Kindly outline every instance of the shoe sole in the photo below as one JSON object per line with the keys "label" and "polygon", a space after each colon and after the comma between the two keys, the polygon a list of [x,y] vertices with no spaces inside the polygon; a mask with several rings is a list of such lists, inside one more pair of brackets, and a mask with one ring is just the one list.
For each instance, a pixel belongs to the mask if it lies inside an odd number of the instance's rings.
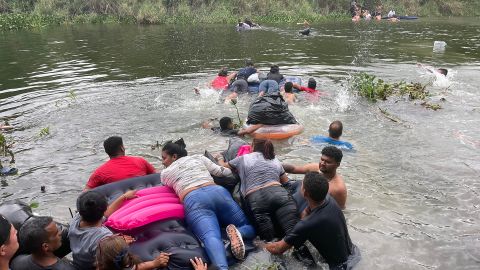
{"label": "shoe sole", "polygon": [[231,246],[232,255],[237,259],[239,260],[243,260],[245,256],[245,246],[241,235],[237,228],[232,224],[229,224],[226,229],[227,235],[230,240]]}

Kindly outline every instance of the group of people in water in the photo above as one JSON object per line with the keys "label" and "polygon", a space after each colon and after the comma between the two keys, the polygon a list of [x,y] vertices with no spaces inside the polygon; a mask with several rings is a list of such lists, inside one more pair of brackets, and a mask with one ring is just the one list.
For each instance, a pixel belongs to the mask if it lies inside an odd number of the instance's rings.
{"label": "group of people in water", "polygon": [[[347,269],[359,261],[359,251],[351,241],[342,209],[346,208],[347,190],[343,177],[336,172],[344,156],[337,146],[345,144],[340,138],[344,127],[340,121],[333,121],[329,128],[328,136],[315,138],[331,145],[323,148],[318,163],[299,165],[282,163],[278,158],[271,140],[254,138],[247,150],[230,159],[219,156],[213,160],[203,155],[188,155],[183,139],[168,142],[162,146],[161,158],[164,169],[160,171],[160,180],[163,185],[171,188],[183,205],[187,228],[202,242],[209,260],[208,266],[201,258],[191,258],[192,267],[196,269],[228,269],[227,253],[222,237],[222,230],[226,231],[232,255],[240,261],[246,257],[245,241],[250,241],[258,237],[257,245],[275,256],[293,248],[293,257],[300,259],[308,268],[317,265],[305,244],[308,240],[320,254],[331,269]],[[138,270],[164,268],[169,264],[169,253],[161,252],[151,261],[143,262],[127,248],[136,241],[132,236],[115,234],[105,225],[105,221],[126,202],[136,198],[136,190],[130,190],[109,203],[106,197],[94,189],[104,185],[135,177],[153,174],[159,171],[144,158],[126,155],[126,151],[121,137],[113,136],[106,139],[103,146],[110,159],[92,173],[77,201],[77,212],[69,223],[68,236],[73,262],[56,257],[55,252],[62,244],[59,229],[51,217],[40,217],[26,221],[18,233],[10,223],[0,215],[0,270],[47,269],[134,269]],[[307,87],[287,81],[280,89],[280,84],[285,80],[277,65],[272,65],[265,79],[258,86],[257,98],[275,97],[295,103],[293,88],[311,95],[317,93],[315,79],[309,79]],[[230,98],[235,98],[241,93],[248,91],[250,77],[259,73],[249,59],[245,67],[235,73],[230,74],[223,68],[210,86],[227,91]],[[226,117],[220,119],[219,131],[222,135],[239,136],[252,133],[264,124],[256,124],[244,129],[234,129],[232,118]],[[230,189],[215,181],[214,177],[234,177],[238,178],[240,203],[235,200]],[[297,182],[289,179],[288,174],[306,174],[299,189],[294,187]],[[295,192],[300,192],[304,202],[301,206],[293,198]],[[24,255],[14,256],[20,244]]]}
{"label": "group of people in water", "polygon": [[[351,2],[350,7],[350,11],[349,9],[352,19],[352,21],[357,22],[363,19],[368,21],[374,19],[378,21],[382,20],[383,18],[384,13],[383,9],[383,5],[380,3],[376,5],[373,11],[371,11],[367,8],[361,5],[355,0]],[[386,16],[389,21],[393,21],[394,22],[398,21],[399,19],[394,10],[390,10]]]}

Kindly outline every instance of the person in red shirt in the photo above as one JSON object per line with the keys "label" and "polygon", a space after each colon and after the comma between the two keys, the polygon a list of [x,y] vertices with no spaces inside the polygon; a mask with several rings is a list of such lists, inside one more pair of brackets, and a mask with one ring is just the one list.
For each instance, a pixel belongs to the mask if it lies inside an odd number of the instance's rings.
{"label": "person in red shirt", "polygon": [[225,67],[221,69],[217,76],[210,84],[211,87],[216,90],[224,90],[228,89],[230,82],[236,75],[238,73],[234,72],[228,75],[228,71]]}
{"label": "person in red shirt", "polygon": [[131,156],[126,156],[122,138],[117,136],[112,136],[104,141],[104,147],[105,151],[111,159],[96,169],[90,177],[85,187],[84,191],[106,184],[134,177],[142,176],[155,173],[155,168],[147,161],[141,157]]}
{"label": "person in red shirt", "polygon": [[315,79],[314,78],[310,78],[308,81],[308,83],[307,87],[299,85],[300,84],[294,83],[293,84],[293,88],[295,88],[301,91],[304,91],[308,93],[314,93],[318,92],[316,89],[316,84],[317,84]]}

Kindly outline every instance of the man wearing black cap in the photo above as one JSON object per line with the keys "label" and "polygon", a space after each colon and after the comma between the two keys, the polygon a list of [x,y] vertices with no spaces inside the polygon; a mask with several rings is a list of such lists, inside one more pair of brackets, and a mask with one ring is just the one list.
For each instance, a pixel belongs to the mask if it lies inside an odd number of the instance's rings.
{"label": "man wearing black cap", "polygon": [[19,247],[17,236],[17,232],[13,225],[0,214],[0,270],[9,270],[9,264],[10,260],[14,255]]}

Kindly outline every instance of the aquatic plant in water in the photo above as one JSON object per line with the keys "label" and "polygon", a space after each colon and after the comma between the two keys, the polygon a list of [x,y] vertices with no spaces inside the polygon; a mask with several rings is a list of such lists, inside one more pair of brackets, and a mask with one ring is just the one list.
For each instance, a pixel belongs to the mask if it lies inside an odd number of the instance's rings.
{"label": "aquatic plant in water", "polygon": [[237,113],[237,115],[239,122],[238,124],[234,124],[235,127],[237,128],[241,128],[243,125],[244,124],[240,117],[239,112],[237,105],[237,100],[235,99],[233,99],[230,101],[231,103],[235,108]]}
{"label": "aquatic plant in water", "polygon": [[[4,157],[7,157],[8,154],[11,158],[10,163],[11,164],[15,163],[15,160],[13,151],[11,149],[14,143],[13,139],[11,138],[6,138],[4,134],[0,133],[0,155]],[[0,161],[0,168],[3,168],[3,166]]]}
{"label": "aquatic plant in water", "polygon": [[[353,76],[351,80],[351,88],[361,96],[366,98],[374,102],[378,100],[386,100],[390,96],[394,95],[401,96],[407,96],[411,100],[423,100],[430,96],[429,92],[425,89],[427,85],[423,85],[420,83],[407,83],[403,81],[394,83],[388,83],[376,77],[376,76],[367,74],[362,72]],[[436,110],[440,108],[440,104],[436,106],[425,106],[425,107]]]}
{"label": "aquatic plant in water", "polygon": [[45,127],[41,129],[39,133],[40,138],[41,137],[44,137],[50,135],[50,132],[49,127]]}

